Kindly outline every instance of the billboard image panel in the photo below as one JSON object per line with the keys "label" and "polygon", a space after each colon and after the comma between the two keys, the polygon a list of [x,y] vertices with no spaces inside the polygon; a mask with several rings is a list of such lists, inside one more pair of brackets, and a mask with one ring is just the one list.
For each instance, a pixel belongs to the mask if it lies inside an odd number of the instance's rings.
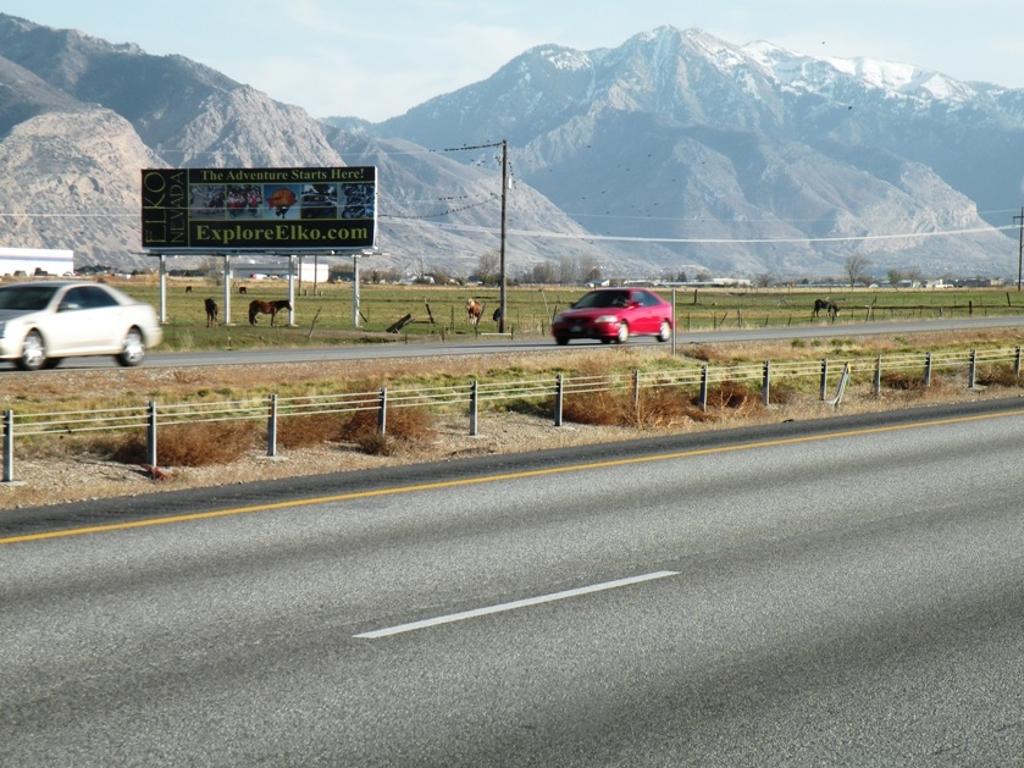
{"label": "billboard image panel", "polygon": [[374,247],[376,243],[376,168],[368,167],[344,167],[237,169],[143,169],[142,174],[142,246],[157,251],[332,250]]}

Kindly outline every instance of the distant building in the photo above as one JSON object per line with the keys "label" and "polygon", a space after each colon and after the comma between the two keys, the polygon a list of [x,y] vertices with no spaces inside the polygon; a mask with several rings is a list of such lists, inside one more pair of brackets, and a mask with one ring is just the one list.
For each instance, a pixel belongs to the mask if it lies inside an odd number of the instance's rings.
{"label": "distant building", "polygon": [[54,276],[72,275],[74,271],[74,251],[68,250],[17,248],[8,248],[0,247],[0,276],[32,276],[36,274],[44,274]]}
{"label": "distant building", "polygon": [[[288,264],[286,260],[273,264],[255,264],[233,263],[232,268],[236,279],[251,279],[255,280],[270,279],[288,276]],[[327,263],[317,263],[310,261],[303,261],[301,265],[297,265],[296,276],[301,281],[324,283],[328,282],[330,267]]]}

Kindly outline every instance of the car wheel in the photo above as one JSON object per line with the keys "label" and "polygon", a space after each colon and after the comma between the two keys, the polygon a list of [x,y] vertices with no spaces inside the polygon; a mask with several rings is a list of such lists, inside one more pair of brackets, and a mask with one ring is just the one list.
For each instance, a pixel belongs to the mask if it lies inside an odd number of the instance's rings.
{"label": "car wheel", "polygon": [[32,330],[26,336],[23,342],[21,354],[15,363],[20,370],[33,371],[41,369],[47,361],[44,342],[40,333],[36,330]]}
{"label": "car wheel", "polygon": [[562,336],[556,336],[555,338],[557,345],[567,345],[569,341],[568,337]]}
{"label": "car wheel", "polygon": [[617,335],[615,339],[616,343],[621,344],[625,343],[629,337],[629,330],[628,326],[624,321],[620,325]]}
{"label": "car wheel", "polygon": [[667,342],[671,337],[672,331],[670,323],[666,320],[662,320],[657,337],[658,342]]}
{"label": "car wheel", "polygon": [[116,357],[118,363],[123,366],[129,367],[139,365],[143,360],[145,356],[145,344],[141,333],[138,328],[133,327],[127,333],[122,347],[122,351]]}

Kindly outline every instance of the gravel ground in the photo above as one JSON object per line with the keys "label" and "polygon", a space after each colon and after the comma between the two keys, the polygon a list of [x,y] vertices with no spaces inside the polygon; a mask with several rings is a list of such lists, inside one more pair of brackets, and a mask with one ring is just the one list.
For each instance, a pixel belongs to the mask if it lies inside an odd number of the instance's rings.
{"label": "gravel ground", "polygon": [[521,414],[510,413],[499,415],[481,415],[479,436],[469,436],[467,419],[446,419],[440,422],[433,440],[426,444],[402,447],[394,456],[376,456],[365,454],[353,446],[338,444],[278,451],[278,457],[268,458],[263,451],[254,451],[231,464],[200,467],[169,468],[165,480],[152,480],[142,468],[87,456],[69,456],[16,459],[14,466],[15,484],[0,484],[0,509],[60,503],[114,496],[129,495],[297,476],[349,471],[416,462],[435,461],[484,454],[504,453],[634,438],[638,432],[625,428],[568,424],[556,429],[550,420]]}

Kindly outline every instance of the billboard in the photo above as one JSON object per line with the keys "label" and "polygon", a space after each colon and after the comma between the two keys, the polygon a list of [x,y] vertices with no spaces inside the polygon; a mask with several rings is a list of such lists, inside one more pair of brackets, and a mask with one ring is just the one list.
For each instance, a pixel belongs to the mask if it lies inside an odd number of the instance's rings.
{"label": "billboard", "polygon": [[322,167],[246,169],[204,168],[142,170],[142,247],[157,251],[275,251],[330,250],[374,247],[376,238],[376,167]]}

